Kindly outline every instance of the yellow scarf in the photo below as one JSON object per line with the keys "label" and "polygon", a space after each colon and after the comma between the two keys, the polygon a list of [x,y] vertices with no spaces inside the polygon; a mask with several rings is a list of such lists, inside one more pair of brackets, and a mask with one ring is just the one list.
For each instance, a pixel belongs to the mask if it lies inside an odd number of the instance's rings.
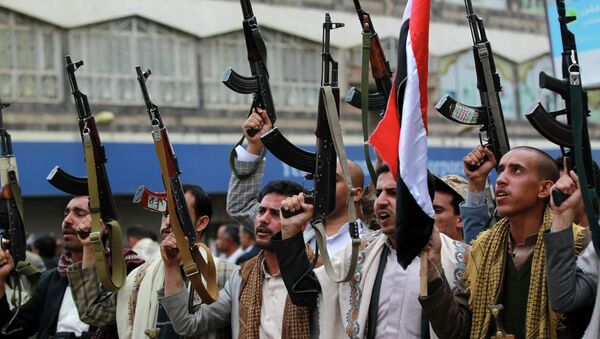
{"label": "yellow scarf", "polygon": [[[509,230],[509,223],[507,218],[503,218],[490,229],[482,233],[473,243],[468,263],[464,273],[467,286],[470,290],[469,304],[472,310],[471,339],[487,338],[491,317],[489,305],[495,303],[500,290],[504,267]],[[548,206],[544,212],[543,220],[534,249],[526,316],[526,338],[556,338],[560,315],[552,311],[548,303],[546,274],[545,269],[545,249],[543,243],[543,232],[551,227],[552,219],[552,210]],[[579,226],[573,226],[576,251],[579,255],[585,241],[585,229]]]}

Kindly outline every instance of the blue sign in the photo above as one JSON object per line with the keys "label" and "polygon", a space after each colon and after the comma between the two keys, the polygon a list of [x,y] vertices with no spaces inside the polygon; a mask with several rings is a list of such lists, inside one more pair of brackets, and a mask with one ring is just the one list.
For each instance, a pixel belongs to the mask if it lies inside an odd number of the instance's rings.
{"label": "blue sign", "polygon": [[[74,142],[14,142],[13,148],[18,160],[19,172],[22,191],[25,196],[48,196],[65,195],[46,182],[47,175],[54,166],[59,165],[68,173],[79,176],[85,176],[85,171],[82,144]],[[164,190],[161,178],[160,171],[153,144],[137,143],[104,143],[108,159],[107,168],[113,194],[132,195],[140,184],[146,185],[150,190],[160,191]],[[182,172],[182,182],[198,184],[208,192],[223,193],[227,191],[230,174],[229,163],[230,144],[175,144],[174,149],[179,161],[179,165]],[[429,167],[432,172],[440,176],[448,174],[463,174],[462,159],[472,149],[464,148],[453,148],[431,147],[429,151]],[[296,181],[307,187],[312,187],[312,181],[304,179],[304,173],[286,165],[270,154],[266,158],[266,168],[263,182],[283,178]],[[348,157],[362,167],[365,174],[365,184],[369,183],[368,174],[361,145],[346,147]],[[600,151],[594,151],[594,159],[600,159]],[[549,153],[555,156],[560,153],[556,150]],[[308,150],[314,150],[314,147],[302,146]]]}
{"label": "blue sign", "polygon": [[[576,20],[568,25],[569,29],[575,36],[579,60],[582,70],[582,82],[585,87],[596,87],[600,86],[600,33],[600,0],[565,0],[566,12],[567,16],[576,16]],[[551,52],[553,60],[555,73],[557,77],[562,78],[562,44],[560,28],[556,3],[556,0],[546,0],[546,10],[551,46]]]}

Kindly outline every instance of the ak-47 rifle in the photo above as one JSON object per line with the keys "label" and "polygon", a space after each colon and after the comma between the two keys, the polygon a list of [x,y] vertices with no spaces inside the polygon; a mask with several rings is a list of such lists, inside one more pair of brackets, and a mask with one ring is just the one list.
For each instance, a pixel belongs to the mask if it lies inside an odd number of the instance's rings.
{"label": "ak-47 rifle", "polygon": [[[256,107],[267,110],[270,121],[274,127],[276,120],[276,111],[269,83],[269,74],[267,68],[267,51],[249,0],[240,0],[244,19],[243,26],[248,58],[252,76],[246,77],[238,74],[231,68],[226,69],[222,77],[222,82],[229,88],[238,93],[245,94],[253,94],[253,102],[250,111]],[[268,150],[285,163],[304,172],[313,172],[315,165],[314,154],[304,150],[294,145],[281,133],[277,127],[273,128],[260,138]],[[249,130],[249,135],[253,136],[257,131]],[[243,143],[243,137],[237,144]]]}
{"label": "ak-47 rifle", "polygon": [[[371,66],[371,71],[376,85],[377,91],[368,94],[368,110],[383,112],[386,108],[389,95],[392,89],[392,74],[389,61],[387,60],[378,35],[375,30],[369,13],[363,10],[359,0],[353,0],[359,20],[364,33],[370,35],[370,53],[369,58]],[[345,101],[357,108],[361,108],[362,104],[361,91],[352,86],[347,95]]]}
{"label": "ak-47 rifle", "polygon": [[[87,178],[73,176],[68,174],[57,166],[52,170],[47,179],[54,186],[68,193],[76,195],[89,195],[89,201],[91,220],[91,231],[89,235],[80,231],[80,236],[86,237],[90,236],[96,260],[96,267],[102,285],[109,291],[117,291],[124,283],[126,275],[125,264],[122,249],[121,230],[118,222],[116,207],[113,197],[105,165],[107,161],[104,148],[101,141],[94,117],[91,112],[87,97],[78,87],[75,72],[83,65],[83,61],[72,62],[71,56],[66,55],[66,70],[77,111],[79,128],[84,148]],[[102,234],[101,223],[106,224],[111,251],[111,268],[106,260],[105,247]]]}
{"label": "ak-47 rifle", "polygon": [[[3,122],[3,109],[9,107],[9,103],[2,103],[0,99],[0,144],[1,148],[0,161],[0,182],[2,186],[0,197],[6,204],[6,209],[8,216],[8,225],[1,225],[2,228],[8,226],[8,239],[10,243],[9,247],[15,263],[26,260],[26,237],[23,218],[23,204],[19,182],[17,164],[12,148],[11,136],[7,131]],[[0,238],[0,246],[3,244]]]}
{"label": "ak-47 rifle", "polygon": [[[575,170],[579,178],[581,191],[596,253],[600,256],[600,235],[598,195],[599,183],[595,179],[587,119],[589,114],[587,93],[582,87],[579,60],[578,60],[575,36],[568,28],[568,23],[575,21],[576,16],[566,16],[565,0],[556,0],[563,49],[562,54],[562,79],[555,78],[541,71],[539,78],[540,87],[547,89],[560,95],[565,102],[565,109],[549,113],[539,102],[526,117],[536,130],[550,141],[560,146],[562,154],[568,159],[568,167]],[[567,198],[559,190],[552,191],[554,203],[558,206]],[[555,118],[566,114],[567,124],[560,122]]]}
{"label": "ak-47 rifle", "polygon": [[[314,208],[311,223],[316,233],[317,245],[314,264],[320,250],[326,272],[331,279],[336,282],[349,281],[353,275],[356,266],[358,251],[358,247],[360,243],[359,232],[353,200],[355,193],[349,174],[348,163],[343,143],[339,115],[338,63],[332,57],[330,53],[330,31],[344,26],[344,23],[333,23],[328,12],[323,26],[322,61],[321,84],[315,133],[316,137],[316,167],[310,172],[314,181],[313,193],[306,202],[314,204]],[[349,232],[352,239],[352,253],[350,263],[350,267],[345,276],[338,275],[333,269],[327,248],[327,235],[325,229],[326,217],[334,210],[336,198],[336,154],[339,158],[339,162],[342,169],[344,181],[349,193],[347,199],[349,213]],[[282,214],[286,217],[302,212],[300,211],[289,213],[283,209]]]}
{"label": "ak-47 rifle", "polygon": [[466,10],[473,41],[473,49],[478,88],[482,105],[477,107],[461,104],[449,96],[444,96],[436,105],[436,109],[445,117],[456,122],[467,125],[480,125],[480,143],[492,151],[497,161],[510,149],[499,94],[501,90],[500,79],[495,66],[491,45],[487,38],[482,20],[474,13],[471,0],[465,0]]}
{"label": "ak-47 rifle", "polygon": [[[140,66],[136,67],[137,79],[139,83],[150,120],[155,148],[160,165],[167,201],[167,210],[170,217],[172,230],[176,238],[178,250],[182,258],[184,272],[203,302],[209,304],[218,299],[219,293],[216,282],[216,268],[210,249],[197,238],[194,223],[191,219],[184,193],[179,177],[181,172],[169,138],[167,130],[161,119],[158,106],[151,101],[146,87],[146,82],[152,72],[148,69],[143,73]],[[206,261],[199,249],[204,249]],[[206,282],[206,287],[203,283],[203,277]],[[172,257],[178,253],[170,253]]]}

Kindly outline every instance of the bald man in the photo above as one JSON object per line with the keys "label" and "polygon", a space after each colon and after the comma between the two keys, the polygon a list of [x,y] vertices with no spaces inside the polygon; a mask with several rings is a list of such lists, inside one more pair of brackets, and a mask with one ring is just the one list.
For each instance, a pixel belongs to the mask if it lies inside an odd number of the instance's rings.
{"label": "bald man", "polygon": [[[349,225],[348,212],[349,206],[348,201],[348,189],[345,184],[341,167],[338,160],[336,171],[336,196],[335,207],[331,214],[328,215],[325,222],[325,229],[327,236],[327,248],[330,253],[335,253],[351,240],[348,230]],[[362,215],[360,204],[363,193],[364,175],[362,169],[355,163],[350,160],[347,161],[352,184],[356,192],[352,202],[354,206],[361,236],[367,228],[361,219]],[[314,230],[310,224],[304,232],[304,240],[315,249],[316,244],[316,235]]]}
{"label": "bald man", "polygon": [[[265,133],[269,131],[272,126],[265,110],[259,109],[253,111],[244,123],[242,129],[248,143],[246,149],[238,145],[235,150],[236,156],[233,163],[234,169],[230,180],[227,198],[227,212],[230,217],[246,227],[253,227],[259,205],[256,199],[264,173],[264,146],[260,138]],[[343,247],[351,238],[348,231],[348,189],[344,183],[341,167],[338,162],[336,173],[336,199],[334,211],[326,218],[325,229],[327,236],[327,250],[333,254]],[[367,228],[361,219],[362,215],[360,203],[363,193],[364,175],[362,169],[352,161],[348,161],[352,185],[356,192],[352,202],[355,208],[359,232],[362,236]],[[304,240],[314,248],[316,245],[315,230],[309,225],[304,232]],[[250,137],[247,132],[250,128],[260,132]]]}

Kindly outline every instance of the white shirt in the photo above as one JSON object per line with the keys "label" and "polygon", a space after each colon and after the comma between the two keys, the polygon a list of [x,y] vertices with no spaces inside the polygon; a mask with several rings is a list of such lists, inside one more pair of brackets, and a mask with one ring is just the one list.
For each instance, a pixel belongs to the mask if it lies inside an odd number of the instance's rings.
{"label": "white shirt", "polygon": [[237,247],[239,248],[230,255],[230,256],[223,258],[225,260],[230,263],[235,264],[236,264],[237,259],[244,254],[244,250],[240,247]]}
{"label": "white shirt", "polygon": [[280,339],[282,332],[283,317],[286,299],[287,297],[287,291],[280,273],[274,276],[269,275],[266,270],[263,263],[263,269],[265,277],[262,289],[262,301],[260,318],[259,337],[262,339]]}
{"label": "white shirt", "polygon": [[[327,237],[326,244],[328,251],[330,255],[334,254],[342,249],[345,245],[351,241],[351,237],[348,231],[349,223],[346,223],[340,227],[336,233]],[[314,230],[311,225],[305,231],[304,238],[307,243],[314,249],[316,248],[316,235]],[[365,232],[365,227],[363,223],[359,218],[356,221],[358,225],[359,235],[362,236]]]}
{"label": "white shirt", "polygon": [[[70,286],[67,286],[60,309],[58,317],[56,332],[73,332],[77,336],[81,336],[82,332],[89,331],[89,325],[85,324],[80,320],[78,312],[76,306],[72,297],[71,290]],[[40,304],[39,307],[43,307]]]}
{"label": "white shirt", "polygon": [[388,241],[386,244],[390,250],[388,256],[381,283],[377,316],[376,338],[418,339],[421,338],[421,321],[422,309],[418,300],[420,283],[419,271],[420,267],[420,260],[417,256],[405,270],[398,264],[396,250],[390,247]]}

